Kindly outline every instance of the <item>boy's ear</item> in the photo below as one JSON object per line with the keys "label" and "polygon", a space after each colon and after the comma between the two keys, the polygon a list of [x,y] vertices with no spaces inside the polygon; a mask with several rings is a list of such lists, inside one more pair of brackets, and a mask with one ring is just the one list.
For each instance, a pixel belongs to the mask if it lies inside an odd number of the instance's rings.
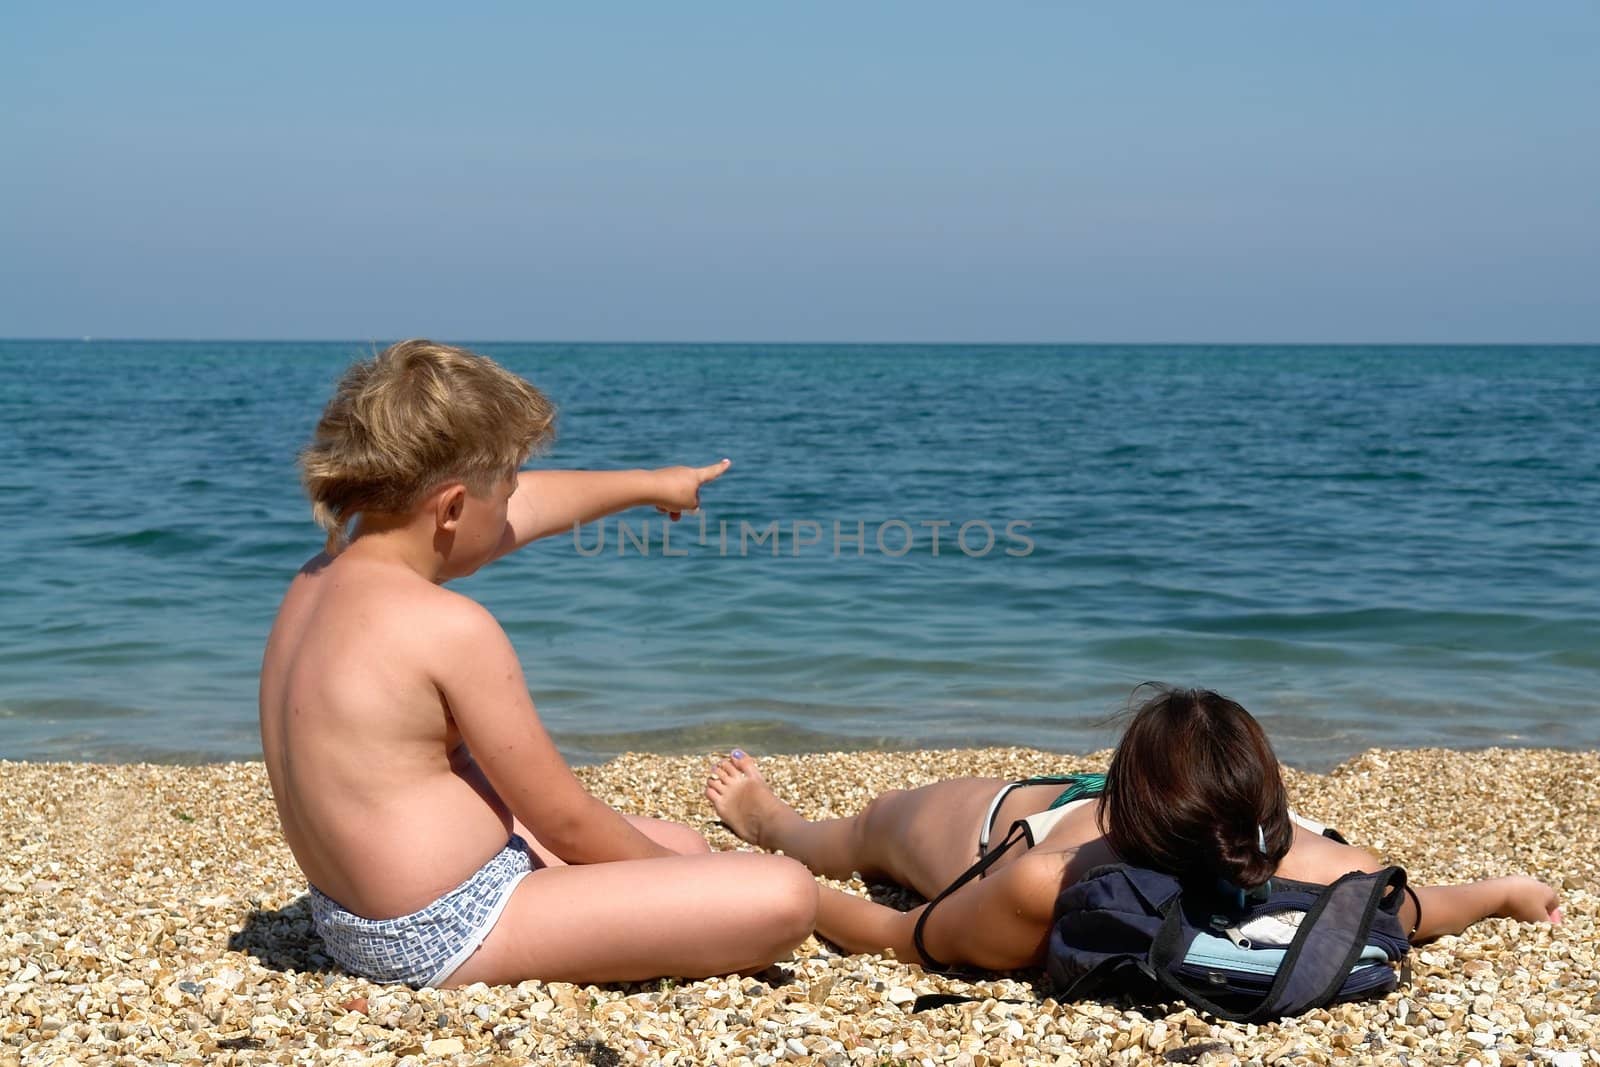
{"label": "boy's ear", "polygon": [[457,526],[463,512],[467,493],[464,484],[454,483],[440,490],[435,499],[436,521],[438,528],[453,531]]}

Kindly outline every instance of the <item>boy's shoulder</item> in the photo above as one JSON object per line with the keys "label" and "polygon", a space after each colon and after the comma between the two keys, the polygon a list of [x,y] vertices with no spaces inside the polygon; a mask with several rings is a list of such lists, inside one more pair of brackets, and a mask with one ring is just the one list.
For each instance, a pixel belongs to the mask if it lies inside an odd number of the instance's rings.
{"label": "boy's shoulder", "polygon": [[471,638],[491,631],[500,632],[501,626],[489,610],[471,597],[441,585],[419,578],[412,581],[396,583],[388,592],[404,605],[403,610],[411,625],[434,636],[456,636]]}
{"label": "boy's shoulder", "polygon": [[[352,610],[394,623],[413,633],[427,633],[431,638],[455,632],[466,638],[492,631],[501,631],[501,626],[485,606],[468,596],[428,580],[403,567],[373,566],[369,563],[356,567],[340,568],[333,581],[317,582],[325,587],[312,595],[326,607],[333,607],[340,615]],[[315,580],[338,562],[323,555],[312,560],[301,570],[298,581]]]}
{"label": "boy's shoulder", "polygon": [[433,625],[439,629],[447,629],[463,637],[469,638],[489,633],[503,633],[503,629],[490,610],[471,597],[440,586],[433,586],[437,596],[429,599],[428,608],[434,614]]}

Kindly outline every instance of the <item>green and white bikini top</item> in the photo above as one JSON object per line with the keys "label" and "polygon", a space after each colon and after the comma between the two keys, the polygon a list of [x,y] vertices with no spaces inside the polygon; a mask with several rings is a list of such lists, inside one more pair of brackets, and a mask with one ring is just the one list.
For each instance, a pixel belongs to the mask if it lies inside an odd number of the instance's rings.
{"label": "green and white bikini top", "polygon": [[1012,790],[1023,786],[1044,785],[1063,785],[1063,790],[1045,810],[1018,820],[1026,826],[1027,846],[1031,847],[1046,836],[1052,827],[1078,803],[1096,799],[1104,793],[1106,777],[1103,773],[1085,773],[1051,776],[1039,776],[1007,783],[992,800],[981,825],[977,853],[981,857],[987,853],[995,821],[1002,803]]}

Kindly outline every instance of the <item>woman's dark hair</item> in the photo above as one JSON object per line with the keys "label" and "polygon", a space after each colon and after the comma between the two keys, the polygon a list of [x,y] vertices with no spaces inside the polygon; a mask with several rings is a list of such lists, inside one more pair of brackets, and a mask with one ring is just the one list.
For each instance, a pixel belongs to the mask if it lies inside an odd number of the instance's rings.
{"label": "woman's dark hair", "polygon": [[1158,687],[1156,693],[1137,707],[1112,757],[1098,819],[1109,844],[1125,863],[1166,871],[1190,882],[1211,876],[1248,890],[1267,881],[1289,848],[1293,834],[1279,764],[1260,725],[1241,705],[1210,690]]}

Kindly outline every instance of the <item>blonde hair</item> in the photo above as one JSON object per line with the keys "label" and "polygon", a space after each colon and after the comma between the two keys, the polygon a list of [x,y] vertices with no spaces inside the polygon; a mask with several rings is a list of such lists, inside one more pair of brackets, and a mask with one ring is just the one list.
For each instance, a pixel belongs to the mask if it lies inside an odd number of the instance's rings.
{"label": "blonde hair", "polygon": [[538,389],[488,358],[451,346],[414,338],[394,344],[371,359],[356,363],[345,372],[299,459],[304,489],[311,500],[313,518],[328,532],[330,552],[342,542],[348,522],[360,511],[403,513],[440,484],[458,480],[480,494],[522,465],[533,451],[554,438],[555,408]]}

